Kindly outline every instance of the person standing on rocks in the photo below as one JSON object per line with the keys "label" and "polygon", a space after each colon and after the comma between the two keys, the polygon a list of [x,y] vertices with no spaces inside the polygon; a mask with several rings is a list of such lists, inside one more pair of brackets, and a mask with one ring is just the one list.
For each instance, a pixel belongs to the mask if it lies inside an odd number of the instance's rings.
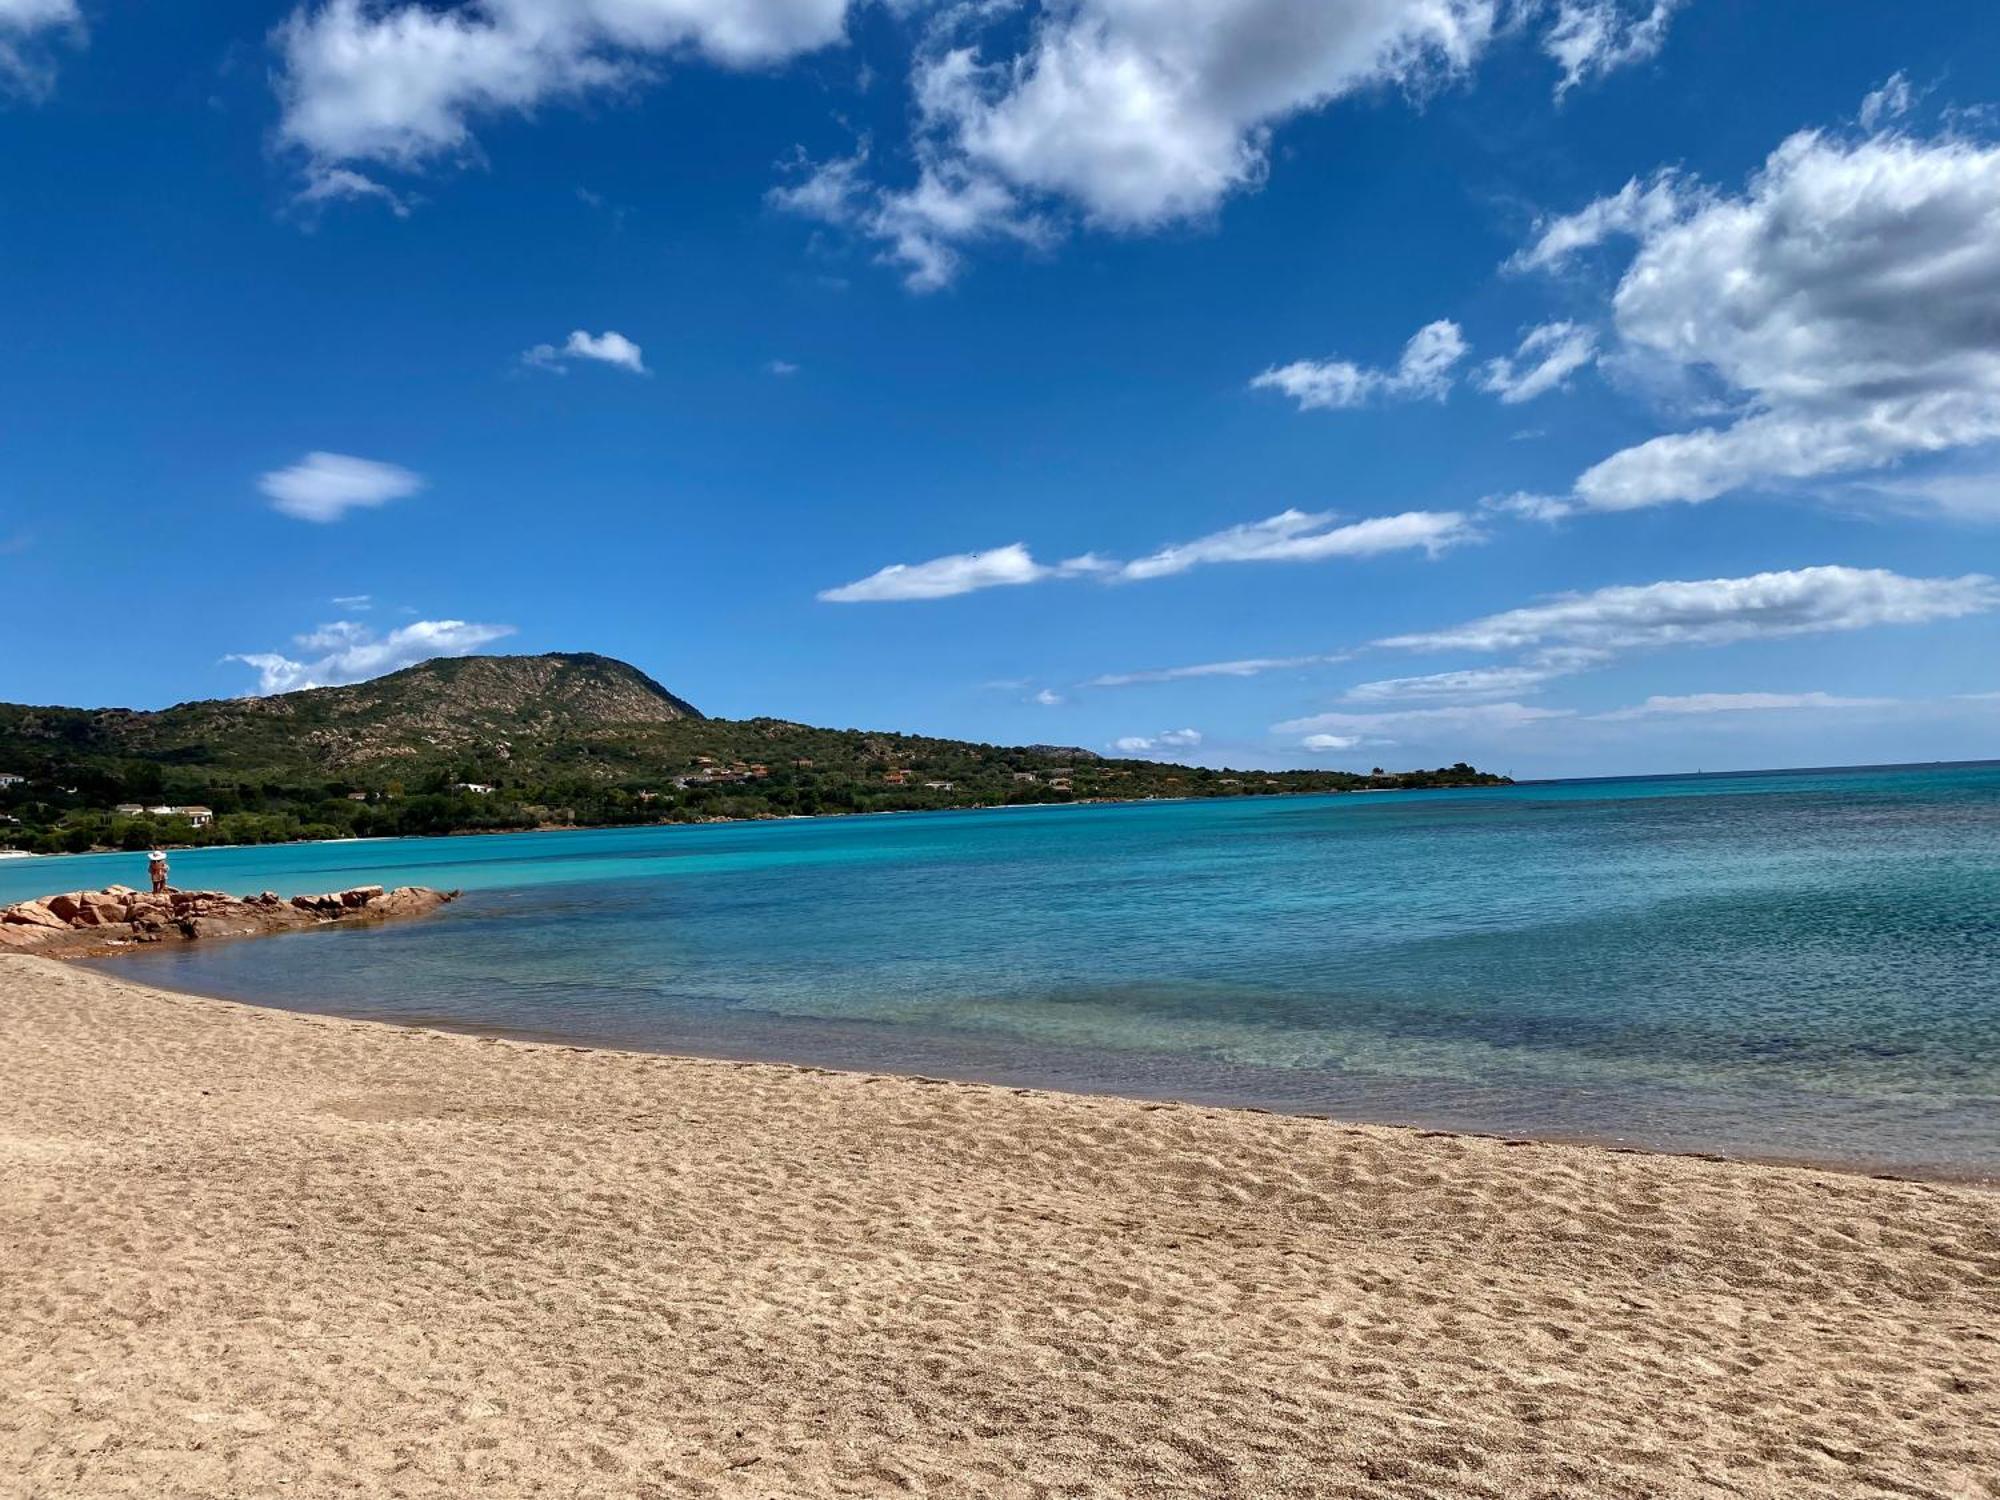
{"label": "person standing on rocks", "polygon": [[152,893],[156,895],[166,894],[168,890],[169,865],[165,851],[156,847],[149,854],[149,869]]}

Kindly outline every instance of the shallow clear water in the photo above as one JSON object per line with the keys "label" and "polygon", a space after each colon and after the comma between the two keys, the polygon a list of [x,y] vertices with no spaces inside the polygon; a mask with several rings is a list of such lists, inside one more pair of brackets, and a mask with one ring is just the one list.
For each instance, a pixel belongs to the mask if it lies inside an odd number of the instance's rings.
{"label": "shallow clear water", "polygon": [[[176,856],[176,885],[293,892],[371,881],[463,887],[469,895],[435,921],[150,952],[117,962],[132,977],[193,990],[374,1018],[471,1025],[588,1041],[1190,1097],[1467,1128],[1984,1173],[2000,1173],[2000,764],[1554,784],[1494,790],[1090,807],[201,851]],[[143,875],[131,855],[0,863],[0,899]]]}

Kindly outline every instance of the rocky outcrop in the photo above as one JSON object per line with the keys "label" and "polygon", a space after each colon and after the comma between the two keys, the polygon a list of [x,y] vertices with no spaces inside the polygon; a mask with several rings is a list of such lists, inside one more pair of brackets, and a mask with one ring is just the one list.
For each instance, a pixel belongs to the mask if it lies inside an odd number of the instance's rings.
{"label": "rocky outcrop", "polygon": [[327,894],[294,896],[288,901],[272,891],[245,898],[214,891],[171,891],[157,895],[114,885],[101,891],[73,891],[0,909],[0,950],[25,951],[56,957],[99,957],[143,944],[259,935],[336,923],[352,924],[426,915],[459,895],[420,887],[386,888],[373,884]]}

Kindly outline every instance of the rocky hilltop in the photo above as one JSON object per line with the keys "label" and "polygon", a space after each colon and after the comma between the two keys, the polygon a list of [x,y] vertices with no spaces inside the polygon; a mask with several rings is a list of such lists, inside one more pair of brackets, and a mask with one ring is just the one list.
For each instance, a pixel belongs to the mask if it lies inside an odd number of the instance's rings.
{"label": "rocky hilltop", "polygon": [[214,891],[170,891],[159,895],[115,885],[100,891],[75,891],[0,908],[0,949],[67,958],[105,956],[143,944],[261,935],[334,923],[376,922],[426,915],[458,896],[422,887],[385,888],[374,884],[326,894],[294,896],[288,901],[272,891],[245,898]]}
{"label": "rocky hilltop", "polygon": [[1103,756],[1078,745],[1008,746],[857,728],[823,728],[769,716],[737,720],[708,717],[636,667],[591,653],[437,659],[364,683],[249,699],[192,702],[157,711],[0,705],[0,845],[39,853],[360,837],[1074,802],[1487,785],[1503,781],[1466,765],[1399,771],[1317,768],[1242,770]]}
{"label": "rocky hilltop", "polygon": [[506,751],[530,760],[621,736],[632,728],[702,720],[702,713],[633,666],[592,653],[553,653],[544,655],[440,658],[356,685],[309,689],[259,698],[193,701],[158,711],[0,706],[0,743],[14,741],[30,756],[39,742],[51,750],[142,758],[179,765],[335,773],[387,762],[414,764]]}

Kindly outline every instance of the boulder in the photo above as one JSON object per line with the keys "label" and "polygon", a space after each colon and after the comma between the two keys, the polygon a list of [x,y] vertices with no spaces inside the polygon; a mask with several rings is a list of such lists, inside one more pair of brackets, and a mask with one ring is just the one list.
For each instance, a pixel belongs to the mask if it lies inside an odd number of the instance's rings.
{"label": "boulder", "polygon": [[338,893],[338,899],[342,908],[352,910],[367,906],[370,902],[384,894],[384,887],[380,885],[367,886],[351,888]]}
{"label": "boulder", "polygon": [[67,930],[70,924],[52,911],[45,901],[32,900],[14,905],[0,912],[0,924],[36,927],[54,930]]}

